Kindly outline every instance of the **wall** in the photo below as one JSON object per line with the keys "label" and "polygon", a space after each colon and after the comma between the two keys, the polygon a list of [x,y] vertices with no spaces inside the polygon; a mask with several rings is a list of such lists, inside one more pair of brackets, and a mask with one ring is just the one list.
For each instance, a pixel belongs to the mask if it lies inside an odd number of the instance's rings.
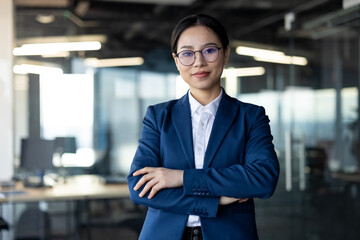
{"label": "wall", "polygon": [[0,43],[1,46],[0,51],[0,134],[0,181],[9,180],[13,174],[13,96],[12,73],[12,63],[13,59],[12,55],[13,43],[13,8],[11,0],[2,0],[0,3],[0,30],[1,34]]}

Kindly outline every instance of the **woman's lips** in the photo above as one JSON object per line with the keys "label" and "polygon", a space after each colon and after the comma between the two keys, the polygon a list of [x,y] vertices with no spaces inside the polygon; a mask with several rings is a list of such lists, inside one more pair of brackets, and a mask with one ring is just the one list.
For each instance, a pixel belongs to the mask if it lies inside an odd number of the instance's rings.
{"label": "woman's lips", "polygon": [[195,73],[192,75],[198,78],[200,78],[207,77],[210,73],[211,72],[204,71],[199,71]]}

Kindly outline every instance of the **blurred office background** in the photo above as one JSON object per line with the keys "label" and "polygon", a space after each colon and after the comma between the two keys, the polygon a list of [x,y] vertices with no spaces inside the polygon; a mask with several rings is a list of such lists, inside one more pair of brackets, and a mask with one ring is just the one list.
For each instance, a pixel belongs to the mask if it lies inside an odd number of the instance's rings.
{"label": "blurred office background", "polygon": [[[55,173],[59,175],[94,174],[123,177],[128,172],[137,144],[147,106],[179,97],[186,93],[187,88],[178,73],[172,58],[170,48],[171,31],[178,20],[187,15],[200,12],[210,14],[224,23],[231,41],[231,56],[222,79],[222,84],[228,94],[243,101],[264,106],[269,117],[281,168],[279,183],[274,196],[267,200],[256,199],[256,212],[259,234],[262,240],[334,239],[348,240],[360,238],[360,139],[359,96],[360,78],[360,1],[355,0],[107,0],[13,0],[14,57],[13,64],[13,128],[14,176],[22,179],[29,172],[21,167],[21,140],[34,137],[48,140],[75,139],[76,149],[66,154],[60,151],[61,158],[54,158]],[[116,219],[127,208],[136,208],[128,200],[91,202],[90,214],[106,215]],[[46,207],[53,225],[61,229],[75,229],[72,221],[55,213],[72,211],[72,202],[57,203],[46,203]],[[125,225],[105,225],[91,230],[92,239],[105,238],[130,239]],[[68,43],[85,42],[69,50],[64,47],[56,51],[56,45],[33,46],[24,44],[57,43]],[[13,222],[19,224],[21,212],[29,206],[18,204]],[[65,239],[75,239],[74,235],[65,235]]]}

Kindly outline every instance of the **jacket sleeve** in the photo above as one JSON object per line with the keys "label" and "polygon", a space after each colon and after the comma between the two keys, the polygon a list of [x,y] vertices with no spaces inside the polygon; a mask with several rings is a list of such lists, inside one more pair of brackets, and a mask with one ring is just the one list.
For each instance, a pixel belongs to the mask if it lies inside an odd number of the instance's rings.
{"label": "jacket sleeve", "polygon": [[186,194],[193,196],[203,195],[212,196],[225,196],[239,198],[268,198],[273,194],[279,177],[279,166],[277,157],[272,142],[272,136],[270,131],[269,120],[263,107],[258,107],[247,136],[245,151],[244,164],[235,164],[224,168],[190,169],[184,170],[184,183],[183,188]]}
{"label": "jacket sleeve", "polygon": [[165,188],[160,191],[151,199],[147,198],[148,194],[143,197],[138,196],[143,188],[142,186],[137,192],[133,190],[134,187],[141,177],[142,176],[131,176],[135,171],[145,167],[162,167],[160,156],[160,133],[156,119],[155,111],[153,106],[150,106],[147,111],[146,115],[143,122],[143,127],[139,142],[139,145],[133,160],[128,177],[128,182],[130,193],[130,198],[134,203],[150,207],[188,215],[197,215],[203,217],[215,217],[216,215],[219,201],[219,197],[211,196],[205,198],[200,196],[192,196],[185,194],[182,187],[176,188]]}

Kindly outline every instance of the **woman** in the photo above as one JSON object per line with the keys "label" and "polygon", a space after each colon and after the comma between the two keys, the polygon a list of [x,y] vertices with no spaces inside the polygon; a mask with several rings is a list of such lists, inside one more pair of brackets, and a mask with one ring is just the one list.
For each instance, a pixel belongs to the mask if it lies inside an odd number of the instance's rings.
{"label": "woman", "polygon": [[215,18],[202,14],[185,17],[174,28],[171,42],[174,61],[183,79],[188,83],[190,88],[187,94],[179,99],[149,107],[143,122],[143,127],[138,148],[133,160],[128,180],[131,199],[137,204],[149,206],[140,239],[162,240],[198,239],[211,240],[258,239],[256,228],[253,197],[266,198],[272,195],[278,180],[279,168],[271,136],[268,117],[262,107],[244,103],[228,96],[219,84],[224,66],[228,61],[230,50],[227,34],[223,26]]}

